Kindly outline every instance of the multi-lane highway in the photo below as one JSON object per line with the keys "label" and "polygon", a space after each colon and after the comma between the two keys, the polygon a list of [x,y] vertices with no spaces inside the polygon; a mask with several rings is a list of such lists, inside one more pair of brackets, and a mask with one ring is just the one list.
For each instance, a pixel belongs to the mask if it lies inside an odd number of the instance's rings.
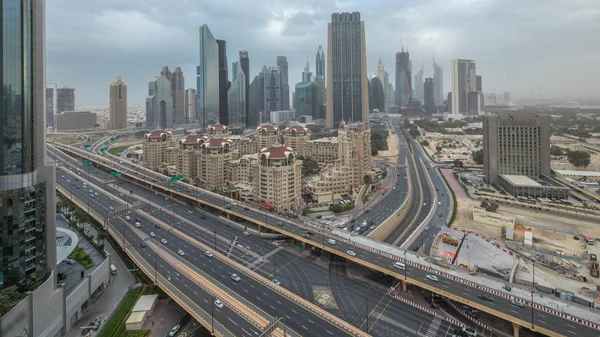
{"label": "multi-lane highway", "polygon": [[[421,264],[416,267],[408,263],[405,273],[393,268],[393,264],[398,258],[383,254],[375,250],[365,249],[351,242],[338,239],[334,245],[324,243],[323,248],[354,261],[394,276],[399,279],[405,278],[410,282],[444,296],[451,298],[492,314],[509,320],[523,326],[528,326],[530,321],[525,313],[532,310],[537,323],[535,330],[550,335],[573,336],[574,333],[580,335],[595,335],[598,331],[592,327],[576,323],[568,317],[554,316],[546,310],[531,309],[528,305],[522,309],[511,304],[509,299],[494,292],[486,293],[491,297],[492,302],[482,300],[477,296],[487,289],[485,287],[471,284],[449,276],[441,271],[432,271]],[[193,188],[191,193],[172,192],[182,198],[186,198],[195,202],[212,204],[222,210],[256,222],[263,223],[272,229],[313,245],[320,246],[328,239],[336,239],[328,233],[315,233],[310,239],[302,238],[306,231],[296,224],[292,222],[270,216],[265,218],[265,212],[237,205],[232,205],[230,200],[199,189]],[[140,172],[129,174],[136,179],[149,182],[155,179],[162,183],[164,177],[159,179],[142,176],[148,172],[140,168]],[[70,151],[101,162],[107,160],[71,147]],[[127,172],[125,167],[117,163],[111,162],[109,166]],[[439,282],[429,280],[426,276],[433,272],[437,275]],[[348,256],[346,252],[350,250],[354,251],[356,256]],[[283,226],[276,225],[281,221]],[[148,176],[156,176],[152,172]],[[524,302],[528,304],[526,298]]]}
{"label": "multi-lane highway", "polygon": [[[89,180],[115,196],[110,198],[102,193],[89,200],[93,204],[98,203],[108,208],[112,207],[116,209],[120,193],[124,197],[132,190],[134,195],[128,197],[131,203],[135,197],[147,200],[136,216],[142,225],[141,229],[148,235],[153,231],[155,240],[167,239],[166,246],[183,250],[187,256],[202,256],[202,252],[195,248],[185,239],[150,225],[157,220],[165,223],[176,224],[177,229],[188,237],[210,247],[214,247],[216,242],[217,251],[227,251],[233,237],[238,236],[238,242],[229,257],[250,268],[269,279],[277,278],[282,286],[296,294],[312,302],[317,294],[331,293],[333,297],[328,310],[354,325],[366,330],[367,323],[365,311],[369,313],[369,333],[378,336],[388,336],[399,331],[406,335],[421,327],[427,328],[433,321],[433,316],[389,297],[385,292],[348,279],[345,274],[333,272],[322,266],[309,261],[310,255],[296,255],[273,245],[263,239],[243,235],[242,231],[226,225],[227,221],[190,208],[186,205],[166,200],[164,195],[158,194],[133,184],[122,184],[120,188],[114,188],[115,183],[102,184],[112,178],[105,173],[89,167]],[[210,275],[218,280],[235,284],[237,290],[242,289],[242,296],[256,293],[251,284],[245,281],[237,283],[229,279],[231,273],[239,271],[214,269],[217,275]],[[293,318],[307,323],[293,328],[301,334],[308,336],[303,330],[305,326],[310,329],[319,327],[311,327],[310,322],[316,319],[299,317],[294,311],[300,312],[298,308],[288,310],[285,316],[289,321]],[[89,189],[73,188],[74,180],[65,178],[61,170],[58,182],[63,185],[66,180],[72,180],[65,187],[84,200],[89,197]],[[277,295],[273,298],[262,295],[256,295],[260,300],[251,301],[257,306],[272,305],[283,315],[285,311],[278,309],[280,300]],[[446,332],[451,331],[449,322],[442,322],[435,330],[437,336],[446,336]],[[200,265],[199,269],[206,269],[207,265]],[[87,173],[83,173],[83,178],[88,178]],[[147,211],[152,218],[147,217]]]}

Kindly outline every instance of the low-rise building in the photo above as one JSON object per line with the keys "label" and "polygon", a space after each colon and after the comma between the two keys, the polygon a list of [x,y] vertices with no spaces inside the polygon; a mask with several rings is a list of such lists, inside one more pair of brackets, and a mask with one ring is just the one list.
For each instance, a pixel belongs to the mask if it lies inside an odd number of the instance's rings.
{"label": "low-rise building", "polygon": [[290,147],[296,152],[298,156],[307,156],[307,143],[310,139],[310,131],[302,126],[297,125],[295,126],[291,126],[286,128],[283,132],[282,139],[283,137],[283,144],[288,147]]}
{"label": "low-rise building", "polygon": [[312,201],[320,204],[332,202],[345,194],[352,194],[353,192],[351,187],[352,183],[352,176],[341,167],[337,167],[332,165],[322,169],[318,176],[311,177],[304,185],[304,193],[310,196]]}
{"label": "low-rise building", "polygon": [[176,145],[175,141],[172,135],[171,131],[159,130],[155,130],[145,135],[145,141],[142,145],[143,153],[143,160],[145,163],[147,168],[159,172],[163,170],[164,166],[170,164],[167,160],[167,149],[175,147]]}
{"label": "low-rise building", "polygon": [[329,164],[333,163],[337,161],[339,157],[339,143],[337,137],[328,137],[312,140],[307,141],[306,146],[306,156],[311,158],[316,161],[320,164]]}
{"label": "low-rise building", "polygon": [[97,122],[97,114],[89,111],[67,111],[63,112],[54,114],[54,126],[56,131],[66,131],[85,130],[89,130],[98,127]]}
{"label": "low-rise building", "polygon": [[232,148],[232,142],[224,138],[211,138],[202,142],[199,147],[200,148],[197,165],[198,167],[198,186],[207,190],[214,191],[224,190],[226,187],[226,180],[225,167],[226,163],[232,159],[231,146]]}

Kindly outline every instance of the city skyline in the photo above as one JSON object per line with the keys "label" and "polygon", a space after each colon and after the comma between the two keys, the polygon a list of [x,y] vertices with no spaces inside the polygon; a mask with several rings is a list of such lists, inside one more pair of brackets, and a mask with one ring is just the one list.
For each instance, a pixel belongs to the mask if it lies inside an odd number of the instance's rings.
{"label": "city skyline", "polygon": [[[236,59],[240,50],[248,50],[251,60],[249,77],[253,78],[264,65],[275,66],[275,56],[288,56],[290,87],[299,82],[307,55],[312,60],[319,45],[326,46],[328,21],[332,12],[360,11],[366,27],[368,73],[375,72],[379,56],[388,70],[393,69],[395,53],[401,49],[401,41],[406,45],[414,62],[430,64],[431,56],[445,69],[449,69],[451,59],[465,58],[478,60],[480,73],[486,77],[485,92],[509,92],[515,97],[527,97],[534,88],[540,88],[542,96],[562,98],[580,98],[591,97],[600,80],[600,70],[593,65],[597,53],[586,41],[594,36],[597,14],[586,14],[585,8],[592,9],[593,3],[580,2],[578,8],[555,2],[543,10],[547,15],[562,18],[551,23],[544,16],[532,17],[528,14],[538,7],[520,3],[521,11],[507,18],[511,6],[503,2],[490,1],[473,6],[468,2],[439,3],[435,1],[399,4],[383,1],[378,4],[335,5],[328,2],[311,9],[297,8],[291,3],[276,6],[269,10],[260,2],[248,9],[249,4],[230,2],[193,5],[185,2],[168,6],[149,3],[142,6],[136,1],[116,5],[115,0],[105,0],[103,6],[70,1],[48,4],[48,78],[63,86],[77,88],[79,106],[108,105],[108,97],[98,95],[116,72],[128,79],[130,105],[141,105],[144,101],[147,82],[164,64],[181,65],[184,74],[195,75],[198,56],[197,39],[199,25],[207,24],[216,36],[227,41],[230,60]],[[157,49],[154,42],[163,38],[167,41],[163,47]],[[444,76],[445,94],[450,87],[450,76]],[[423,77],[432,77],[432,68],[426,65]],[[465,22],[463,12],[479,14]],[[383,16],[379,10],[383,5],[388,9]],[[559,41],[563,44],[559,50],[553,41]],[[113,22],[129,22],[125,25],[114,25]],[[395,83],[393,70],[389,82]],[[181,20],[182,12],[190,13]],[[76,18],[72,20],[63,20],[67,16]],[[248,13],[245,17],[235,13]],[[188,88],[195,87],[188,81]],[[554,64],[564,65],[557,69]]]}

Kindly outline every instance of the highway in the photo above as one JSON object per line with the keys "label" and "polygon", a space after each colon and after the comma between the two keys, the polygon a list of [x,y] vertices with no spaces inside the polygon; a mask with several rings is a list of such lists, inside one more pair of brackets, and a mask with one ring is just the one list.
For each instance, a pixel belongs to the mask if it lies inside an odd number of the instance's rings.
{"label": "highway", "polygon": [[[246,266],[256,266],[255,271],[269,279],[277,278],[283,286],[299,296],[313,302],[315,298],[315,289],[331,290],[336,308],[327,310],[350,323],[366,330],[365,309],[369,310],[369,333],[375,336],[388,336],[403,330],[408,337],[411,330],[429,326],[433,320],[433,316],[389,297],[385,292],[350,279],[342,273],[336,273],[310,261],[310,256],[298,256],[270,244],[267,240],[249,236],[243,236],[242,232],[224,224],[226,220],[193,210],[186,205],[165,200],[164,195],[160,194],[156,195],[150,191],[133,184],[127,184],[118,190],[114,188],[114,184],[101,184],[109,179],[106,174],[92,167],[79,177],[87,179],[87,171],[92,182],[116,196],[111,200],[101,193],[90,200],[92,204],[96,203],[115,208],[119,193],[126,196],[130,190],[134,190],[133,197],[149,198],[151,204],[142,205],[136,215],[142,224],[141,230],[147,233],[156,232],[155,240],[166,239],[168,247],[176,253],[176,248],[184,250],[187,256],[203,256],[202,252],[180,237],[169,232],[156,229],[152,224],[155,218],[165,223],[176,224],[177,230],[182,232],[190,238],[214,248],[214,238],[213,231],[217,231],[217,251],[227,251],[231,238],[238,236],[238,244],[229,257]],[[239,295],[246,296],[257,292],[246,280],[236,284],[230,278],[231,270],[213,268],[209,271],[210,276],[222,282],[235,284]],[[273,298],[263,295],[257,295],[255,301],[250,300],[258,307],[271,306],[277,308],[277,313],[285,313],[278,306],[278,302],[282,302],[277,293]],[[67,186],[76,196],[86,200],[90,190],[73,189],[67,181]],[[450,324],[444,321],[438,328],[436,336],[446,336],[447,331],[452,330]],[[285,315],[287,320],[301,318],[293,311],[300,312],[299,308],[290,308]],[[300,324],[296,327],[288,323],[295,330],[305,336],[303,327],[312,328],[309,324]],[[58,179],[59,184],[65,184],[63,168]],[[303,322],[315,322],[316,318],[306,317]],[[274,252],[274,254],[260,262],[259,258]],[[203,270],[212,266],[203,264],[197,266]],[[370,307],[366,307],[367,298],[371,300]],[[152,219],[146,216],[149,209]],[[323,329],[332,330],[326,327],[314,327]],[[273,278],[274,263],[276,274]],[[162,210],[155,206],[162,205]]]}
{"label": "highway", "polygon": [[[363,265],[379,270],[400,279],[406,277],[408,281],[424,288],[497,316],[502,317],[523,326],[528,326],[530,321],[526,313],[532,309],[527,306],[523,309],[513,306],[508,299],[493,292],[487,293],[493,298],[493,303],[486,302],[476,296],[482,292],[489,289],[480,290],[483,286],[474,286],[459,279],[453,279],[438,271],[430,271],[422,263],[416,267],[409,263],[404,273],[392,267],[393,262],[399,259],[370,249],[364,249],[351,242],[338,239],[335,245],[322,244],[326,239],[333,238],[328,234],[316,233],[309,239],[301,237],[306,231],[299,226],[289,221],[283,221],[284,226],[277,226],[275,222],[282,221],[272,216],[265,217],[264,212],[236,205],[232,206],[230,210],[225,208],[232,203],[227,199],[199,189],[194,188],[191,196],[187,195],[187,199],[210,203],[225,211],[257,221],[266,223],[269,228],[291,236],[297,239],[325,249]],[[533,309],[534,315],[539,317],[534,320],[540,324],[534,329],[551,336],[556,335],[573,336],[573,333],[583,336],[592,336],[598,333],[597,329],[576,323],[572,319],[555,316],[542,310]],[[431,272],[437,274],[439,282],[430,281],[425,277]],[[69,150],[92,158],[96,157],[82,150],[69,148]],[[123,166],[111,161],[110,166],[125,170]],[[345,253],[350,250],[356,252],[356,257],[351,257]],[[136,172],[134,176],[141,180],[140,172]],[[195,195],[202,196],[198,200]],[[524,303],[530,303],[525,298]]]}

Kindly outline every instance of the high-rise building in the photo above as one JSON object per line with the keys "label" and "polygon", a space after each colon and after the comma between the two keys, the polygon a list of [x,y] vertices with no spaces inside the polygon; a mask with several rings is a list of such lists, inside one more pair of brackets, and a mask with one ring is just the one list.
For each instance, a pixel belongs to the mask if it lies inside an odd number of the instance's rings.
{"label": "high-rise building", "polygon": [[315,120],[319,118],[320,105],[319,98],[319,88],[317,83],[313,82],[302,82],[295,85],[295,95],[294,108],[296,112],[296,116],[307,115],[311,115]]}
{"label": "high-rise building", "polygon": [[[476,64],[474,60],[456,59],[452,61],[452,114],[479,115],[479,104],[473,104],[473,99],[469,100],[469,94],[477,91],[476,84]],[[479,95],[470,95],[474,97]]]}
{"label": "high-rise building", "polygon": [[57,88],[56,90],[57,100],[55,113],[59,113],[65,111],[75,111],[75,89],[71,88]]}
{"label": "high-rise building", "polygon": [[414,85],[415,97],[423,102],[424,98],[424,93],[423,72],[423,66],[419,71],[415,73],[414,78]]}
{"label": "high-rise building", "polygon": [[[0,0],[0,16],[3,20],[0,26],[0,37],[4,44],[0,51],[0,79],[2,86],[0,95],[0,289],[16,285],[22,293],[29,291],[48,281],[53,290],[57,279],[48,279],[52,274],[56,275],[57,260],[56,239],[56,224],[55,167],[47,165],[46,148],[46,123],[44,109],[46,105],[45,58],[45,10],[44,1],[10,1]],[[47,298],[41,299],[40,303],[50,303],[47,308],[40,307],[35,319],[47,319],[47,313],[57,303],[49,293]],[[31,312],[25,313],[21,312],[16,316],[20,320],[30,319]],[[12,335],[10,323],[4,327]],[[33,305],[35,293],[29,299]],[[44,334],[40,329],[37,334]],[[22,322],[8,322],[14,324]]]}
{"label": "high-rise building", "polygon": [[[280,90],[281,92],[279,96],[280,98],[280,104],[281,110],[289,110],[290,106],[290,95],[288,75],[288,62],[286,56],[277,56],[277,65],[279,68],[280,78],[281,76],[280,83]],[[272,109],[266,111],[272,111]]]}
{"label": "high-rise building", "polygon": [[325,57],[324,52],[321,45],[320,44],[316,55],[315,64],[316,69],[315,70],[315,76],[320,76],[325,77]]}
{"label": "high-rise building", "polygon": [[435,102],[436,104],[440,104],[444,101],[445,97],[445,95],[443,89],[443,69],[434,60],[433,63],[434,74],[433,78],[434,86],[434,96]]}
{"label": "high-rise building", "polygon": [[123,129],[127,127],[127,84],[122,80],[121,76],[117,75],[111,82],[109,86],[109,120],[108,129]]}
{"label": "high-rise building", "polygon": [[246,124],[252,119],[249,115],[250,111],[249,91],[250,81],[250,73],[249,56],[247,51],[243,50],[239,52],[239,60],[242,71],[245,76],[245,83],[246,109],[245,108],[246,114],[245,118]]}
{"label": "high-rise building", "polygon": [[296,152],[298,156],[307,156],[307,143],[310,139],[310,131],[306,128],[299,125],[295,125],[286,128],[282,133],[282,139],[284,145],[291,148]]}
{"label": "high-rise building", "polygon": [[57,132],[68,131],[74,131],[79,130],[79,131],[96,129],[97,125],[97,114],[89,111],[67,111],[55,114],[54,119],[55,124],[54,127]]}
{"label": "high-rise building", "polygon": [[196,116],[196,108],[197,100],[196,89],[190,88],[185,90],[184,99],[184,112],[186,123],[191,123],[195,122]]}
{"label": "high-rise building", "polygon": [[228,68],[226,50],[226,41],[222,40],[216,40],[218,47],[218,71],[219,75],[218,79],[219,91],[219,123],[225,125],[229,125],[228,98],[229,81],[228,78]]}
{"label": "high-rise building", "polygon": [[199,64],[197,67],[197,90],[196,121],[204,128],[219,121],[219,111],[220,94],[219,87],[219,47],[216,40],[207,25],[202,25],[199,29]]}
{"label": "high-rise building", "polygon": [[[260,114],[264,114],[265,110],[265,97],[266,93],[265,88],[265,77],[268,71],[267,65],[263,65],[262,69],[259,73],[259,103],[258,107],[259,107]],[[259,119],[259,124],[261,121],[259,117]]]}
{"label": "high-rise building", "polygon": [[232,82],[228,92],[228,102],[229,114],[228,119],[230,128],[239,128],[243,129],[245,127],[246,111],[246,100],[245,75],[239,62],[232,62]]}
{"label": "high-rise building", "polygon": [[254,179],[254,190],[257,201],[272,205],[276,210],[289,211],[294,211],[300,207],[301,199],[301,181],[302,161],[297,159],[297,153],[292,149],[276,143],[264,148],[259,151],[258,173],[258,179]]}
{"label": "high-rise building", "polygon": [[312,76],[312,72],[310,72],[309,61],[307,56],[307,59],[304,70],[302,73],[302,82],[308,82],[310,81]]}
{"label": "high-rise building", "polygon": [[[325,78],[322,76],[311,76],[311,77],[310,81],[316,83],[318,87],[318,99],[319,105],[323,105],[325,102],[326,97],[325,84]],[[319,117],[322,118],[324,117]]]}
{"label": "high-rise building", "polygon": [[263,98],[264,102],[264,109],[263,113],[268,116],[271,111],[278,111],[282,110],[282,97],[280,96],[283,91],[281,89],[281,79],[284,77],[280,75],[280,71],[279,67],[267,67],[263,69],[262,76],[264,80],[264,94]]}
{"label": "high-rise building", "polygon": [[153,80],[149,82],[149,95],[146,99],[146,128],[161,129],[172,128],[173,124],[172,111],[173,100],[172,96],[171,85],[167,77],[162,75],[160,76],[156,76]]}
{"label": "high-rise building", "polygon": [[371,99],[372,97],[371,108],[376,109],[382,112],[385,110],[385,97],[384,92],[383,85],[380,79],[376,76],[371,79]]}
{"label": "high-rise building", "polygon": [[258,126],[260,119],[260,102],[262,101],[260,96],[261,88],[259,84],[259,76],[255,76],[252,81],[249,87],[248,92],[247,100],[248,104],[248,110],[246,123],[246,127],[250,128]]}
{"label": "high-rise building", "polygon": [[508,104],[512,102],[511,93],[509,92],[504,92],[502,96],[503,102],[506,104]]}
{"label": "high-rise building", "polygon": [[411,72],[411,64],[410,59],[409,52],[402,49],[402,51],[396,53],[396,86],[396,93],[395,102],[398,107],[403,108],[407,107],[410,103],[412,95]]}
{"label": "high-rise building", "polygon": [[368,123],[369,116],[368,87],[365,33],[365,27],[358,11],[350,13],[334,13],[328,27],[327,84],[326,125],[330,128],[337,127],[341,120],[357,122],[363,121]]}
{"label": "high-rise building", "polygon": [[185,81],[183,73],[180,67],[176,67],[172,73],[169,69],[167,65],[162,68],[161,74],[167,78],[171,84],[171,89],[173,100],[173,123],[180,124],[185,122]]}
{"label": "high-rise building", "polygon": [[436,112],[436,105],[434,95],[434,79],[432,78],[426,78],[424,84],[424,108],[427,113],[432,114]]}
{"label": "high-rise building", "polygon": [[54,124],[54,89],[52,88],[46,88],[46,122],[47,126],[53,126]]}

